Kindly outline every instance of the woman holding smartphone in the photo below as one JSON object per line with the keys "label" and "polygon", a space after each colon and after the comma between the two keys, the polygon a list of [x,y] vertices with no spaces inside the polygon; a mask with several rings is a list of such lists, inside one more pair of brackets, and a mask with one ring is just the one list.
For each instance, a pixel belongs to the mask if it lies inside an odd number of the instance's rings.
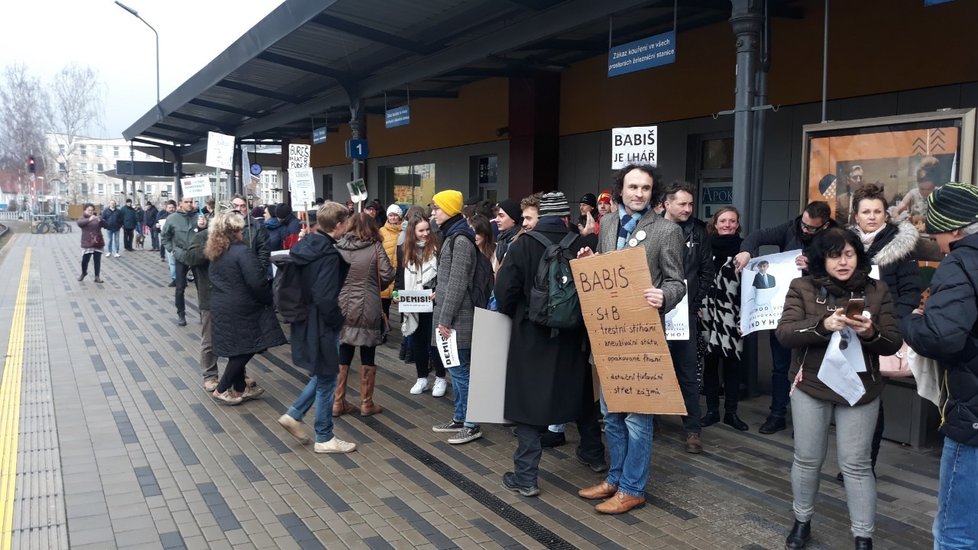
{"label": "woman holding smartphone", "polygon": [[[852,531],[857,549],[871,548],[876,514],[876,485],[871,466],[870,449],[879,408],[879,399],[884,383],[879,371],[879,356],[894,354],[902,344],[887,283],[870,279],[870,260],[860,239],[853,232],[833,227],[819,234],[808,250],[809,275],[791,282],[776,335],[781,344],[792,350],[791,375],[794,379],[791,395],[794,431],[794,457],[791,475],[795,521],[786,541],[786,549],[803,548],[811,536],[811,520],[820,480],[820,471],[826,453],[829,425],[835,421],[838,459],[846,480],[845,486]],[[843,366],[829,367],[824,364],[834,333],[839,333],[838,350],[857,344],[862,348],[857,365],[846,358]],[[823,368],[846,372],[836,389],[850,396],[845,398],[818,377]]]}

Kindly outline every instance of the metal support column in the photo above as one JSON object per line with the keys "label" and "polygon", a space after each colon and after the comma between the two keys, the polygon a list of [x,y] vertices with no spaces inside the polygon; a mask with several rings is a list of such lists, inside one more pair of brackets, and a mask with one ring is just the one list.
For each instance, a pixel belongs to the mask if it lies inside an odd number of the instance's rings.
{"label": "metal support column", "polygon": [[[366,127],[361,99],[350,92],[350,117],[351,139],[355,140],[364,139],[364,135]],[[356,180],[361,178],[365,179],[363,166],[364,161],[352,159],[352,179]]]}
{"label": "metal support column", "polygon": [[753,142],[753,109],[755,102],[755,89],[759,36],[763,21],[762,0],[732,0],[732,14],[730,21],[736,36],[737,59],[736,72],[734,154],[733,163],[733,203],[746,218],[746,224],[742,221],[748,232],[756,230],[759,226],[757,216],[750,216],[752,194],[761,192],[751,185],[751,177]]}

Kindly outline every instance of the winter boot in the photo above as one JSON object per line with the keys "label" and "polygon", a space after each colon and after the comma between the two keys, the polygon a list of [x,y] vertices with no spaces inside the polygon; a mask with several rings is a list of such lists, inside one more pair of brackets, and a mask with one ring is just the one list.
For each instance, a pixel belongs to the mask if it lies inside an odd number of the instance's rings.
{"label": "winter boot", "polygon": [[336,388],[334,392],[334,402],[332,408],[332,415],[335,417],[355,412],[356,408],[345,399],[347,383],[349,371],[349,365],[340,365],[337,379]]}
{"label": "winter boot", "polygon": [[383,408],[373,403],[373,397],[377,367],[365,365],[361,367],[361,383],[360,387],[361,399],[360,412],[361,416],[369,416],[383,412]]}

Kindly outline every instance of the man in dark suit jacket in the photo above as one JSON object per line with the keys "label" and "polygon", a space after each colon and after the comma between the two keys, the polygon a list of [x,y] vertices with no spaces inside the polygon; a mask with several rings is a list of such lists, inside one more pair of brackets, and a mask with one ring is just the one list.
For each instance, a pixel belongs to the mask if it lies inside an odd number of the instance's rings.
{"label": "man in dark suit jacket", "polygon": [[767,271],[769,264],[767,261],[761,261],[757,266],[759,272],[755,276],[753,282],[753,287],[757,289],[768,289],[776,287],[776,281],[774,275],[768,275]]}

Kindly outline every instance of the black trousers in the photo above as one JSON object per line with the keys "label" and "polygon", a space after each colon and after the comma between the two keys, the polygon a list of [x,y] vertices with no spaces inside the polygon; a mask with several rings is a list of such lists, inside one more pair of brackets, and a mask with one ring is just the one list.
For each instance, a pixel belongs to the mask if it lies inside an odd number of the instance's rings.
{"label": "black trousers", "polygon": [[[350,365],[355,355],[356,346],[341,343],[339,351],[339,363],[345,365]],[[375,359],[375,355],[376,347],[372,346],[360,346],[360,351],[361,365],[370,366],[376,366]]]}
{"label": "black trousers", "polygon": [[185,314],[185,291],[187,284],[187,275],[189,271],[189,267],[181,262],[175,261],[176,284],[175,291],[175,304],[178,315],[182,315]]}
{"label": "black trousers", "polygon": [[243,392],[246,386],[245,381],[246,365],[255,354],[245,354],[243,355],[233,356],[229,358],[228,363],[218,385],[217,392],[222,393],[232,387],[237,392]]}
{"label": "black trousers", "polygon": [[701,425],[700,420],[701,416],[699,396],[699,382],[697,378],[697,325],[694,315],[690,315],[690,321],[689,339],[684,341],[674,340],[668,342],[678,381],[688,415],[683,417],[683,424],[686,432],[701,433]]}
{"label": "black trousers", "polygon": [[418,319],[419,325],[415,332],[411,335],[412,353],[416,366],[417,378],[427,377],[433,365],[437,377],[444,378],[446,375],[446,370],[443,364],[436,354],[432,353],[431,339],[432,325],[432,313],[418,313]]}
{"label": "black trousers", "polygon": [[[600,409],[599,403],[587,398],[584,403],[581,415],[576,421],[577,428],[580,436],[580,441],[576,452],[579,459],[592,465],[602,464],[606,463],[605,456],[605,448],[601,438],[601,429],[599,421]],[[587,389],[590,391],[590,384]]]}
{"label": "black trousers", "polygon": [[83,254],[81,265],[82,269],[82,275],[86,275],[88,271],[88,266],[90,258],[94,256],[93,260],[94,266],[94,274],[97,279],[100,275],[100,268],[101,252],[95,251],[97,252]]}
{"label": "black trousers", "polygon": [[128,251],[132,251],[133,247],[134,229],[124,228],[123,231],[123,242],[124,249]]}
{"label": "black trousers", "polygon": [[742,374],[742,362],[738,359],[730,357],[724,357],[718,354],[709,353],[705,358],[704,377],[704,392],[706,396],[707,407],[708,411],[719,411],[719,400],[720,378],[719,372],[721,361],[723,370],[724,404],[725,413],[736,413],[738,404]]}
{"label": "black trousers", "polygon": [[513,455],[515,476],[518,484],[524,487],[536,487],[539,470],[539,465],[542,454],[541,435],[547,430],[547,426],[536,426],[517,423],[515,429],[517,440],[517,447]]}

